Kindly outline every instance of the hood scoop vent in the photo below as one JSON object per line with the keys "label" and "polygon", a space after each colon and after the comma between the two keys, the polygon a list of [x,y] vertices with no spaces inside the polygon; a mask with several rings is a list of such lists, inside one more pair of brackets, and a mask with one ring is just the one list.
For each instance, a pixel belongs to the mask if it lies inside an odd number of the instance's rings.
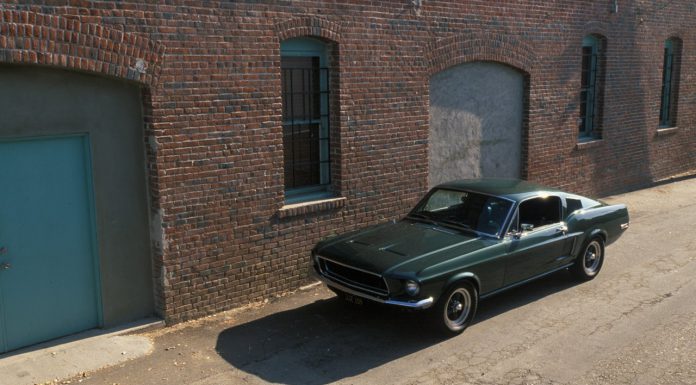
{"label": "hood scoop vent", "polygon": [[[390,245],[383,246],[378,248],[377,250],[383,252],[387,252],[403,257],[407,256],[407,254],[397,251],[392,249],[392,247],[399,245],[397,244],[388,244]],[[349,243],[356,244],[364,246],[368,246],[370,247],[375,246],[375,244],[358,239],[353,239],[347,242]]]}
{"label": "hood scoop vent", "polygon": [[401,256],[407,256],[407,254],[402,253],[398,251],[392,249],[392,247],[399,245],[397,244],[394,243],[394,244],[385,245],[385,246],[379,248],[378,250],[384,252],[388,252]]}
{"label": "hood scoop vent", "polygon": [[379,250],[392,253],[403,257],[408,255],[388,248],[382,248]]}

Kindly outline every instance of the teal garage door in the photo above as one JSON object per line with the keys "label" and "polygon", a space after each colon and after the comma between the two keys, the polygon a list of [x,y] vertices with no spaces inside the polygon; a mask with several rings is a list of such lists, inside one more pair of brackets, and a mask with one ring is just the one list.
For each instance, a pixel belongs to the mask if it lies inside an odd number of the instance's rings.
{"label": "teal garage door", "polygon": [[25,140],[0,140],[0,353],[95,327],[100,323],[98,279],[95,252],[94,220],[88,136],[68,136]]}

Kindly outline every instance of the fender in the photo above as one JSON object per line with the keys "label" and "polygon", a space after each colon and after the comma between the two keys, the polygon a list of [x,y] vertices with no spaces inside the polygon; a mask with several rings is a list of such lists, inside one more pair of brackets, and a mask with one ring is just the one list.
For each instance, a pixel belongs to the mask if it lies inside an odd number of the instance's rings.
{"label": "fender", "polygon": [[456,282],[467,279],[468,280],[473,280],[480,295],[480,279],[474,273],[466,271],[467,272],[461,272],[454,275],[450,277],[445,285],[445,289],[449,287]]}
{"label": "fender", "polygon": [[594,228],[581,238],[583,239],[578,239],[575,242],[571,251],[571,256],[575,257],[581,253],[583,248],[588,240],[598,235],[603,237],[605,241],[607,238],[607,233],[602,229],[598,228]]}
{"label": "fender", "polygon": [[594,229],[589,233],[588,239],[590,239],[595,236],[597,235],[601,235],[605,241],[605,243],[608,238],[608,235],[606,231],[602,229],[598,228]]}

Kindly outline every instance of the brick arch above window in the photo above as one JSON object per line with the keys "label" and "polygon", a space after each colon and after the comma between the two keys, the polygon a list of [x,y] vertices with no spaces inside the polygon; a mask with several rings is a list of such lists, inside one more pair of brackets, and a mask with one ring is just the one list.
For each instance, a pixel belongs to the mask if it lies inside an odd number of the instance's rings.
{"label": "brick arch above window", "polygon": [[94,23],[85,23],[75,19],[29,11],[7,10],[0,12],[0,63],[47,65],[96,73],[139,82],[151,87],[155,85],[159,76],[165,48],[161,43],[136,34],[125,32]]}
{"label": "brick arch above window", "polygon": [[429,76],[456,65],[476,61],[491,61],[509,65],[530,75],[534,73],[536,66],[536,55],[532,46],[521,39],[506,35],[494,33],[485,33],[481,34],[468,34],[456,35],[440,39],[427,45],[424,50],[425,66]]}
{"label": "brick arch above window", "polygon": [[594,32],[593,32],[585,34],[582,38],[584,44],[587,39],[592,39],[596,41],[598,43],[602,45],[602,47],[601,48],[606,50],[607,47],[605,47],[608,41],[606,35]]}
{"label": "brick arch above window", "polygon": [[670,30],[670,32],[663,35],[662,42],[665,40],[678,40],[683,43],[684,38],[682,37],[687,36],[688,36],[687,32],[686,32],[680,28],[681,29],[676,29]]}
{"label": "brick arch above window", "polygon": [[683,39],[680,34],[676,33],[672,33],[668,35],[667,36],[664,40],[668,40],[675,41],[681,43],[683,43]]}
{"label": "brick arch above window", "polygon": [[588,22],[582,27],[582,31],[577,35],[581,40],[584,36],[591,35],[607,39],[610,35],[610,27],[607,23],[600,21],[593,20]]}
{"label": "brick arch above window", "polygon": [[292,38],[305,36],[312,37],[318,37],[338,43],[340,43],[341,35],[341,28],[339,24],[317,17],[306,16],[293,18],[276,24],[275,29],[278,35],[280,41],[286,40]]}

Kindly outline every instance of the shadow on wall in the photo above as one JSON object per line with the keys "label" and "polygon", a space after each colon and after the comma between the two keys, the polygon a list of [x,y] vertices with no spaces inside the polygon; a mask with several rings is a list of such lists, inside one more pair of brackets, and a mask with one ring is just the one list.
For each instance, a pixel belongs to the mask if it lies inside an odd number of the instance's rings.
{"label": "shadow on wall", "polygon": [[[296,309],[270,315],[223,331],[218,337],[216,349],[219,355],[236,368],[269,382],[296,385],[310,385],[325,384],[357,375],[392,361],[446,341],[430,332],[424,324],[424,314],[377,306],[353,306],[338,298],[324,299]],[[485,321],[507,311],[541,299],[546,296],[568,288],[576,284],[564,270],[515,290],[494,297],[481,303],[476,319],[480,327],[485,327]],[[458,343],[466,344],[467,332],[456,338]]]}

